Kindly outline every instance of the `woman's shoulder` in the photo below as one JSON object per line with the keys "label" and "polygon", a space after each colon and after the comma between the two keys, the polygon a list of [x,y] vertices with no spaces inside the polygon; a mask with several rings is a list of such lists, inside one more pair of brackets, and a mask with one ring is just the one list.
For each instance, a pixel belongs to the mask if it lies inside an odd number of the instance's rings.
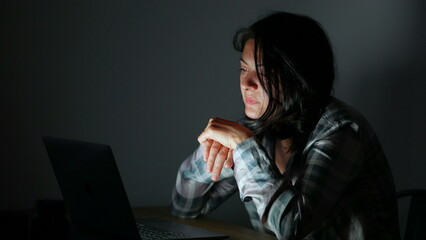
{"label": "woman's shoulder", "polygon": [[321,114],[320,118],[314,130],[311,134],[311,139],[315,138],[316,139],[326,137],[331,134],[335,132],[345,126],[350,126],[354,131],[358,132],[359,130],[367,128],[370,129],[369,125],[365,118],[363,117],[361,113],[351,106],[339,99],[332,97],[327,105],[323,110]]}

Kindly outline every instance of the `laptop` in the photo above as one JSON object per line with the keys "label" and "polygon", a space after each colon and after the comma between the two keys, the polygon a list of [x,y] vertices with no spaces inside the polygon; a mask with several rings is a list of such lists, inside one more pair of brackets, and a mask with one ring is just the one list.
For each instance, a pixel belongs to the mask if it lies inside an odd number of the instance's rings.
{"label": "laptop", "polygon": [[155,219],[135,219],[124,188],[111,148],[107,145],[53,137],[42,137],[67,208],[69,217],[74,228],[78,229],[79,234],[84,233],[83,235],[101,237],[95,239],[127,239],[131,240],[152,239],[223,239],[229,237],[223,234],[174,222]]}

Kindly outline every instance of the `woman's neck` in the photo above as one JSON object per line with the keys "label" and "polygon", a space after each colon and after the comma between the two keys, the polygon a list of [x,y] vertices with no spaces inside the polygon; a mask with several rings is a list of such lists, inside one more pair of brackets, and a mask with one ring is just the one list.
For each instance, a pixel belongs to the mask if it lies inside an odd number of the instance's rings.
{"label": "woman's neck", "polygon": [[277,139],[275,145],[275,162],[281,174],[285,171],[286,167],[291,155],[290,147],[291,147],[292,140],[289,138],[285,139]]}

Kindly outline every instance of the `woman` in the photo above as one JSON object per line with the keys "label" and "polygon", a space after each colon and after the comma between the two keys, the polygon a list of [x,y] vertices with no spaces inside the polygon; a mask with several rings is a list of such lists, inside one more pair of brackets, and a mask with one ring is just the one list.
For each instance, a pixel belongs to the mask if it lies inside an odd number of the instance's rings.
{"label": "woman", "polygon": [[399,239],[398,217],[393,180],[387,161],[379,142],[370,126],[360,114],[342,102],[331,96],[334,77],[334,64],[332,51],[328,39],[318,23],[307,17],[282,12],[271,15],[236,33],[234,43],[235,49],[242,51],[240,83],[246,118],[239,122],[213,118],[199,137],[200,147],[184,161],[179,170],[172,201],[172,211],[175,216],[194,217],[209,213],[235,192],[239,191],[241,199],[247,208],[253,227],[258,230],[271,232],[281,239]]}

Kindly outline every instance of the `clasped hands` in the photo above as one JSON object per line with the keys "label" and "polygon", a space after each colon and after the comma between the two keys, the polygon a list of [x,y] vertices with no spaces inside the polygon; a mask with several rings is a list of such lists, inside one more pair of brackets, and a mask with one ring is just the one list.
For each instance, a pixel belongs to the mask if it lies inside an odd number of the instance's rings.
{"label": "clasped hands", "polygon": [[249,129],[237,122],[227,120],[219,118],[211,118],[208,123],[207,126],[198,138],[199,143],[203,146],[203,158],[207,163],[207,167],[206,171],[212,173],[212,180],[217,181],[221,172],[223,167],[230,168],[233,166],[233,151],[238,144],[251,137],[254,135]]}

